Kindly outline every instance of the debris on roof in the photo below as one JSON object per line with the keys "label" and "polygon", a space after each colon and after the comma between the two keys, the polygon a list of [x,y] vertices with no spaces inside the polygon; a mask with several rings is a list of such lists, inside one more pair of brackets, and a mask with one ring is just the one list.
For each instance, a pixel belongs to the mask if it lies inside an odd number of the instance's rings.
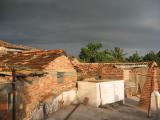
{"label": "debris on roof", "polygon": [[[33,71],[37,72],[39,71],[43,71],[43,70],[45,67],[47,65],[52,61],[58,57],[62,55],[66,55],[65,51],[61,49],[57,50],[45,50],[31,51],[19,53],[13,54],[15,53],[5,54],[0,56],[0,66],[15,66],[16,68],[16,70],[20,70],[23,73],[29,74],[34,72]],[[1,72],[5,73],[9,72],[3,69],[0,69]]]}

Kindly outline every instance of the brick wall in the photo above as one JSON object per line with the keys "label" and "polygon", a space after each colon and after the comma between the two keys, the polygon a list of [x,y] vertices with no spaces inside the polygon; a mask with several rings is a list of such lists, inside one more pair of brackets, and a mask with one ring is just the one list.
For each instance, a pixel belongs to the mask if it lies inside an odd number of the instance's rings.
{"label": "brick wall", "polygon": [[[51,98],[54,98],[62,93],[62,92],[70,90],[75,88],[76,84],[77,76],[77,74],[72,65],[68,59],[68,58],[64,56],[59,56],[61,57],[58,57],[53,61],[46,66],[45,67],[44,65],[45,69],[41,71],[47,71],[47,74],[41,75],[32,76],[20,77],[18,78],[16,86],[17,86],[17,91],[16,95],[17,99],[16,105],[17,115],[17,120],[30,120],[32,117],[33,112],[38,106],[41,101],[44,102]],[[64,72],[64,76],[63,80],[65,80],[61,83],[58,83],[57,80],[57,72]]]}
{"label": "brick wall", "polygon": [[77,71],[80,75],[80,77],[87,78],[92,77],[96,77],[98,75],[102,76],[101,77],[101,79],[123,79],[123,70],[119,68],[115,68],[113,65],[101,63],[78,63],[80,64],[76,64],[75,66],[77,70]]}
{"label": "brick wall", "polygon": [[11,111],[8,110],[8,104],[7,99],[8,101],[8,93],[11,92],[11,85],[6,83],[6,82],[10,82],[9,78],[10,79],[12,78],[8,77],[0,76],[0,84],[1,82],[0,87],[0,120],[11,120]]}
{"label": "brick wall", "polygon": [[157,72],[157,79],[159,90],[160,93],[160,69],[158,67]]}
{"label": "brick wall", "polygon": [[150,97],[151,93],[155,90],[156,92],[158,89],[157,74],[157,69],[153,67],[154,68],[149,68],[147,74],[147,79],[145,83],[144,84],[141,95],[140,99],[139,106],[145,109],[148,109],[149,108],[151,96]]}
{"label": "brick wall", "polygon": [[160,93],[160,80],[158,80],[158,85],[159,89],[158,89]]}
{"label": "brick wall", "polygon": [[[24,87],[20,88],[24,90],[23,91],[22,95],[24,99],[23,100],[26,115],[25,113],[25,116],[26,120],[30,117],[31,117],[32,111],[36,108],[40,101],[44,101],[51,97],[55,97],[61,94],[62,92],[73,89],[76,86],[77,74],[67,57],[63,56],[56,58],[55,60],[48,64],[49,65],[45,67],[45,70],[47,70],[48,74],[43,76],[44,77],[36,77],[32,78],[33,79],[33,83],[31,84],[26,84]],[[58,83],[57,80],[57,72],[64,72],[64,80],[62,83]]]}
{"label": "brick wall", "polygon": [[62,83],[57,83],[56,73],[48,74],[43,77],[37,78],[32,78],[35,79],[31,85],[30,84],[26,84],[22,87],[19,90],[19,96],[21,97],[17,98],[20,100],[23,99],[22,104],[23,108],[25,108],[25,112],[26,114],[22,117],[25,117],[27,119],[32,116],[31,115],[32,111],[36,108],[36,105],[38,105],[40,101],[44,101],[50,97],[55,97],[65,91],[70,90],[74,88],[75,88],[76,80],[76,74],[72,74],[72,76],[65,76],[64,78],[64,82]]}
{"label": "brick wall", "polygon": [[138,94],[140,94],[143,88],[145,81],[146,83],[147,77],[146,76],[148,72],[148,68],[134,68],[130,70],[129,75],[129,80],[127,82],[132,84],[135,85],[135,88],[132,89],[133,93],[135,93],[135,95]]}
{"label": "brick wall", "polygon": [[3,103],[2,101],[0,104],[0,119],[3,120],[11,120],[11,112],[10,112],[7,110],[8,106],[6,102]]}
{"label": "brick wall", "polygon": [[75,70],[69,59],[65,56],[61,56],[55,59],[55,60],[51,62],[47,65],[46,64],[45,70],[49,71],[47,70],[51,71],[49,70],[54,71],[60,71],[58,72],[62,71],[66,71],[75,72]]}

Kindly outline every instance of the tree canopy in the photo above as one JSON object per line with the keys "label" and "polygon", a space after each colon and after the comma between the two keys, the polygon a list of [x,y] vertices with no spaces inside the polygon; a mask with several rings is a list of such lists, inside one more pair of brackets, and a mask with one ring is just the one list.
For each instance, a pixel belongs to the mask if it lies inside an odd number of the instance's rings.
{"label": "tree canopy", "polygon": [[111,53],[113,57],[115,62],[124,62],[124,59],[126,58],[124,58],[126,54],[125,52],[124,54],[124,50],[118,47],[115,47],[112,51],[111,49]]}
{"label": "tree canopy", "polygon": [[126,57],[126,61],[131,62],[141,62],[143,58],[139,56],[138,52],[136,50],[136,52],[132,54],[132,55],[127,58]]}
{"label": "tree canopy", "polygon": [[137,51],[130,56],[126,57],[126,54],[122,48],[116,47],[115,48],[110,50],[108,49],[104,49],[102,43],[90,43],[84,47],[82,47],[79,55],[79,59],[84,62],[94,63],[97,62],[144,62],[142,61],[147,62],[153,61],[157,62],[158,65],[160,65],[160,51],[156,53],[157,52],[151,51],[149,52],[143,56],[140,56],[138,52]]}
{"label": "tree canopy", "polygon": [[107,50],[102,50],[102,46],[103,47],[101,43],[90,43],[85,47],[81,48],[80,55],[79,53],[79,58],[85,62],[94,62],[92,63],[97,62],[108,62],[112,60],[112,56],[110,54]]}
{"label": "tree canopy", "polygon": [[94,62],[92,63],[97,62],[115,62],[113,61],[122,62],[124,60],[124,56],[125,56],[123,49],[116,47],[115,46],[114,50],[103,49],[103,45],[100,43],[90,43],[85,47],[81,48],[80,55],[79,53],[79,58],[85,62]]}

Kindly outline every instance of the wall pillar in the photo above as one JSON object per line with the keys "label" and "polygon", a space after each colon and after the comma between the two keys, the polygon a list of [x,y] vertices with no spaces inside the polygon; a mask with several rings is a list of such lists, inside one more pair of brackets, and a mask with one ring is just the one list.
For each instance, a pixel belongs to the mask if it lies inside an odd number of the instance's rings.
{"label": "wall pillar", "polygon": [[158,87],[157,76],[157,71],[156,66],[158,65],[154,62],[152,62],[148,69],[147,75],[147,79],[143,87],[139,103],[139,106],[147,110],[150,108],[151,100],[151,93],[154,91],[158,91]]}

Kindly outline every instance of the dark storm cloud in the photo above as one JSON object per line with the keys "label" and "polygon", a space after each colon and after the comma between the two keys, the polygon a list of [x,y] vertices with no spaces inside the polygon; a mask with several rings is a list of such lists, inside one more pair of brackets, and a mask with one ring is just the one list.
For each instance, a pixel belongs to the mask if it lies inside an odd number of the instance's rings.
{"label": "dark storm cloud", "polygon": [[102,42],[106,48],[112,48],[116,46],[122,47],[126,49],[127,51],[132,52],[136,50],[140,51],[142,53],[147,50],[153,49],[158,50],[159,46],[160,30],[160,0],[94,0],[0,0],[0,39],[5,39],[11,42],[18,43],[22,43],[38,47],[47,48],[45,49],[65,48],[70,54],[77,54],[81,46],[93,41]]}

